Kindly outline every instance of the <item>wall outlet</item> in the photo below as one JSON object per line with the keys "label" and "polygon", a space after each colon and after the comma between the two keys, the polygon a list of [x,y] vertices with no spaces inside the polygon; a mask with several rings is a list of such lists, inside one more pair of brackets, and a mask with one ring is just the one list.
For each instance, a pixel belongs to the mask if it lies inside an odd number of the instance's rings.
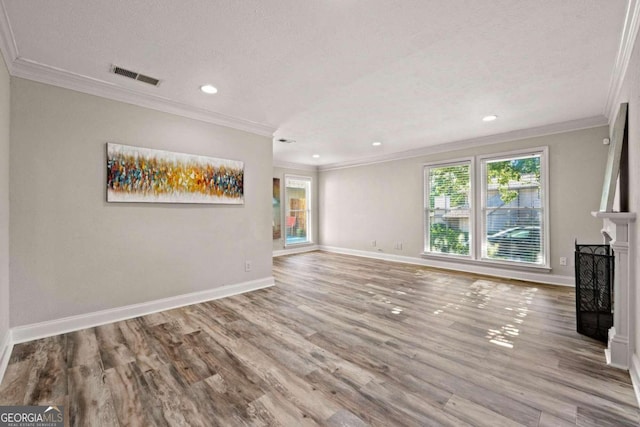
{"label": "wall outlet", "polygon": [[394,246],[394,249],[398,250],[402,250],[403,243],[401,242],[396,242]]}
{"label": "wall outlet", "polygon": [[245,261],[245,272],[250,272],[252,268],[252,264],[251,261]]}
{"label": "wall outlet", "polygon": [[377,244],[376,240],[372,240],[371,242],[371,246],[374,247],[378,246],[377,245]]}
{"label": "wall outlet", "polygon": [[563,266],[567,266],[567,258],[565,257],[560,257],[560,265]]}

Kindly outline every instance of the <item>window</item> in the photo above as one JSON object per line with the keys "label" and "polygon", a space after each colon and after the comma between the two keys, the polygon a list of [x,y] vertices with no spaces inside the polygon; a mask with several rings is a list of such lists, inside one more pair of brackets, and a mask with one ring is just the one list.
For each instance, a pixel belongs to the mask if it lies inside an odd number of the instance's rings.
{"label": "window", "polygon": [[311,178],[298,176],[285,175],[285,245],[310,243],[312,238],[310,230],[311,194]]}
{"label": "window", "polygon": [[429,253],[471,256],[471,202],[471,161],[462,161],[464,162],[425,166],[425,252]]}
{"label": "window", "polygon": [[546,221],[544,220],[546,213],[544,167],[544,152],[538,152],[521,155],[482,159],[482,258],[490,260],[505,261],[537,265],[546,265],[545,234]]}
{"label": "window", "polygon": [[425,223],[424,244],[424,255],[433,255],[466,258],[471,262],[488,262],[545,268],[549,267],[547,147],[530,150],[499,154],[424,166],[424,219]]}

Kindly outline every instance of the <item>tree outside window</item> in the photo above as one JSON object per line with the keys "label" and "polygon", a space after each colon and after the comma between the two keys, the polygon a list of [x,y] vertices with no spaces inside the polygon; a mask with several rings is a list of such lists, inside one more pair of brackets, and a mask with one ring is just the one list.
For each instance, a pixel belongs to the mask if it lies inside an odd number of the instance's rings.
{"label": "tree outside window", "polygon": [[470,228],[470,193],[471,189],[470,170],[470,162],[428,167],[424,170],[427,183],[427,202],[425,208],[425,213],[427,221],[427,244],[425,250],[429,252],[468,256],[470,252],[469,232]]}

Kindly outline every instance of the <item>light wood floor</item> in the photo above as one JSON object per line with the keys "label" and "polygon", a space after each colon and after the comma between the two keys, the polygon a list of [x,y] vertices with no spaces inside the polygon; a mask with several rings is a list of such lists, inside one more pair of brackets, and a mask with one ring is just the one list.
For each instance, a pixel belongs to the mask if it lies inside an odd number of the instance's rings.
{"label": "light wood floor", "polygon": [[606,367],[602,344],[575,333],[574,292],[570,289],[446,272],[408,265],[316,252],[273,259],[277,287],[18,345],[15,347],[0,392],[0,404],[64,404],[71,425],[223,425],[259,425],[403,426],[448,425],[499,426],[639,426],[639,414],[628,373]]}

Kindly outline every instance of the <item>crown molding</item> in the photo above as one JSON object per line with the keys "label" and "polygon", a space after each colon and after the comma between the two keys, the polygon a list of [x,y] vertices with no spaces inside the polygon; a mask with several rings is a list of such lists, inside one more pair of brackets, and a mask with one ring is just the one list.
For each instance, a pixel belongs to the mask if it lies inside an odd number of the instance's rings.
{"label": "crown molding", "polygon": [[273,167],[278,167],[278,168],[298,170],[311,171],[318,171],[318,166],[314,165],[297,164],[297,163],[288,162],[273,160]]}
{"label": "crown molding", "polygon": [[0,1],[0,50],[9,73],[12,74],[13,63],[19,55],[12,28],[9,21],[7,12],[4,4],[4,0]]}
{"label": "crown molding", "polygon": [[[245,131],[264,136],[272,136],[277,129],[274,125],[258,123],[194,107],[165,98],[121,87],[109,82],[39,63],[20,56],[5,6],[4,0],[0,0],[0,50],[10,75],[56,86],[164,112]],[[621,41],[613,72],[603,117],[595,117],[495,135],[442,144],[386,155],[317,166],[275,161],[273,166],[301,170],[315,170],[320,171],[345,168],[396,160],[461,149],[471,146],[485,145],[538,136],[605,125],[615,116],[616,102],[621,90],[640,25],[640,0],[629,0]]]}
{"label": "crown molding", "polygon": [[615,118],[619,101],[618,99],[620,95],[628,67],[634,48],[640,25],[640,0],[629,0],[619,47],[610,83],[606,102],[603,113],[608,119],[610,125]]}
{"label": "crown molding", "polygon": [[273,126],[249,121],[194,107],[165,98],[121,87],[112,83],[43,64],[20,57],[14,60],[10,72],[12,76],[23,78],[117,101],[123,102],[172,114],[262,135],[271,137],[277,128]]}
{"label": "crown molding", "polygon": [[5,6],[4,1],[0,1],[0,50],[10,75],[109,99],[189,118],[232,128],[264,136],[272,137],[277,128],[273,125],[258,123],[234,117],[195,107],[166,98],[122,87],[116,84],[33,61],[20,56]]}
{"label": "crown molding", "polygon": [[369,165],[391,161],[419,157],[446,152],[451,152],[464,149],[525,139],[603,126],[608,124],[607,118],[603,116],[592,117],[547,125],[481,137],[434,145],[406,151],[399,152],[358,160],[337,163],[319,166],[318,171],[324,171]]}

